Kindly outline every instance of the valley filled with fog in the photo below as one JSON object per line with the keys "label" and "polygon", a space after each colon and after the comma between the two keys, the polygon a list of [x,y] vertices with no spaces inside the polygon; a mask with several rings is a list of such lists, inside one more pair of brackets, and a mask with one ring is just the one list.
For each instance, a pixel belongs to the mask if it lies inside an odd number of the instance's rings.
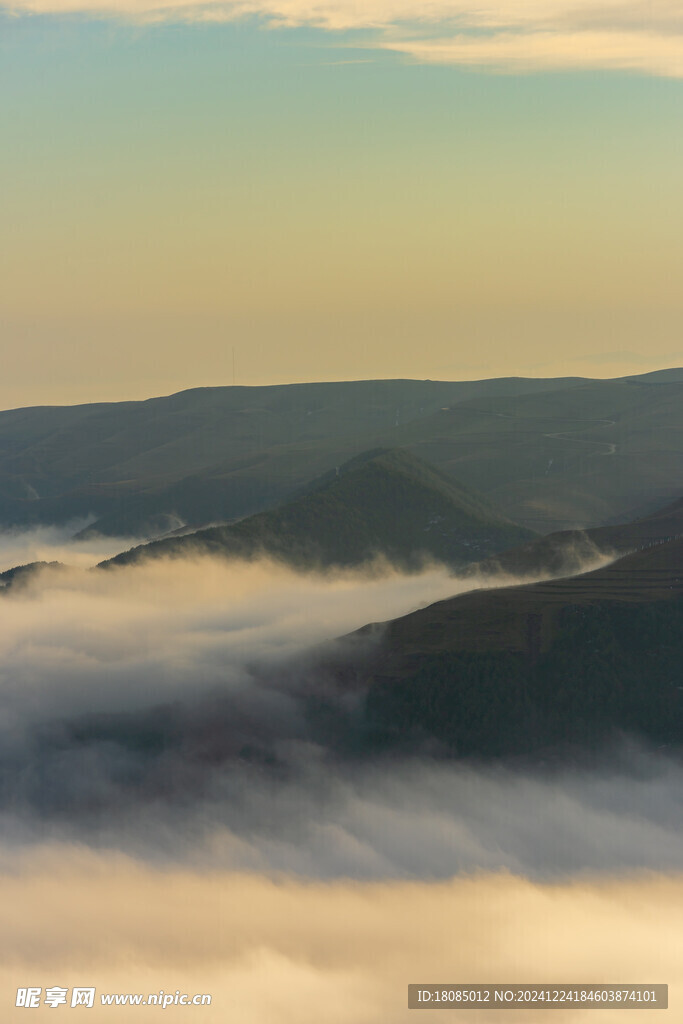
{"label": "valley filled with fog", "polygon": [[[133,956],[140,984],[161,958],[165,977],[180,956],[185,989],[232,991],[252,1021],[317,1020],[312,1004],[293,1010],[298,1000],[341,1000],[328,1020],[385,1021],[391,984],[452,974],[455,956],[459,975],[538,976],[542,962],[534,958],[547,913],[558,914],[564,930],[581,929],[582,914],[590,914],[598,939],[621,951],[624,971],[637,941],[634,921],[613,899],[617,891],[653,914],[681,886],[683,765],[674,757],[627,742],[604,754],[599,764],[530,766],[447,761],[422,756],[354,757],[330,751],[309,717],[303,695],[330,685],[325,673],[339,646],[326,644],[370,622],[382,622],[491,581],[459,577],[437,564],[406,576],[379,561],[359,572],[299,573],[273,561],[231,562],[213,558],[177,559],[103,570],[91,568],[103,551],[80,549],[57,535],[3,537],[5,562],[27,551],[72,563],[70,568],[40,570],[0,600],[1,707],[0,794],[3,915],[23,906],[26,934],[43,913],[50,915],[38,947],[16,940],[5,973],[21,973],[27,958],[69,976],[71,962],[86,963],[102,987],[115,988],[124,964]],[[362,659],[382,631],[343,640],[344,657]],[[564,944],[565,972],[590,976],[579,945]],[[185,939],[169,948],[166,922],[174,906],[183,914]],[[108,914],[107,963],[94,935],[98,913]],[[263,970],[279,988],[266,997],[251,990]],[[128,907],[140,900],[140,924],[128,915],[116,925],[118,899]],[[518,930],[524,938],[516,952],[502,943],[500,928]],[[342,902],[358,940],[345,942],[340,916]],[[378,972],[365,966],[371,946]],[[126,987],[136,987],[126,967]]]}

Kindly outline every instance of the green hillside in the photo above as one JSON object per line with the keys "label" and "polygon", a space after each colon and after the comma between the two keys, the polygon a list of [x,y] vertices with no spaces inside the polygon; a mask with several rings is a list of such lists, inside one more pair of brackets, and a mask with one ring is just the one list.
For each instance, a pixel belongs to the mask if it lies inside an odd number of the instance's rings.
{"label": "green hillside", "polygon": [[38,573],[43,573],[47,571],[52,573],[64,571],[67,567],[62,563],[55,561],[48,562],[44,561],[37,561],[13,567],[0,573],[0,594],[5,595],[13,588],[19,587],[27,583]]}
{"label": "green hillside", "polygon": [[378,631],[379,643],[368,671],[365,741],[371,749],[435,742],[449,755],[475,757],[548,754],[578,747],[596,747],[613,737],[629,733],[656,745],[683,746],[683,539],[653,545],[622,558],[605,568],[572,578],[470,593],[415,612],[382,627],[368,627],[365,632]]}
{"label": "green hillside", "polygon": [[263,553],[298,566],[355,566],[379,554],[404,567],[416,567],[428,556],[458,566],[528,539],[531,532],[512,523],[480,495],[460,485],[402,449],[367,453],[345,463],[290,503],[227,525],[208,528],[186,536],[166,538],[122,553],[102,565],[118,565],[153,557],[190,555],[197,552],[250,558]]}
{"label": "green hillside", "polygon": [[518,576],[554,576],[575,574],[599,554],[623,555],[659,542],[683,538],[683,497],[664,508],[630,522],[580,531],[563,531],[536,538],[528,543],[512,548],[469,568],[471,575],[480,573],[493,574],[506,573]]}
{"label": "green hillside", "polygon": [[196,389],[147,401],[0,411],[0,525],[62,522],[92,514],[98,532],[131,536],[157,536],[183,523],[192,528],[249,515],[287,500],[316,478],[371,448],[407,448],[460,482],[486,495],[510,518],[540,532],[599,525],[618,517],[646,512],[678,496],[683,475],[683,373],[674,370],[621,380],[507,378],[467,382],[397,380]]}
{"label": "green hillside", "polygon": [[601,525],[615,519],[643,515],[679,497],[683,481],[683,382],[656,379],[592,381],[531,395],[469,400],[399,428],[398,440],[414,452],[487,495],[512,518],[542,533]]}

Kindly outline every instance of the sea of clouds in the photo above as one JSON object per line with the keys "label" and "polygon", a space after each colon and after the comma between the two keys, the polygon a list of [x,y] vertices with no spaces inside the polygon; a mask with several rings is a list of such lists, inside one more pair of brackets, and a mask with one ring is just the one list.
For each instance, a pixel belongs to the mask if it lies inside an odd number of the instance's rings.
{"label": "sea of clouds", "polygon": [[[382,631],[329,648],[328,641],[490,581],[455,578],[439,565],[406,577],[379,563],[361,573],[301,574],[269,561],[176,560],[103,570],[91,568],[112,546],[79,550],[56,533],[37,539],[15,534],[0,541],[5,566],[33,554],[70,563],[70,569],[44,570],[0,597],[0,941],[3,950],[2,991],[24,984],[96,984],[101,991],[212,991],[213,1007],[193,1010],[205,1020],[271,1024],[316,1021],[374,1024],[407,1020],[405,986],[414,981],[668,981],[679,986],[683,856],[683,766],[664,752],[623,747],[592,767],[511,768],[500,765],[463,765],[421,758],[352,758],[331,753],[307,716],[302,695],[331,686],[321,667],[331,653],[362,660]],[[552,1021],[583,1019],[554,1011]],[[92,1019],[125,1011],[98,1009]],[[606,1010],[601,1021],[622,1019]]]}

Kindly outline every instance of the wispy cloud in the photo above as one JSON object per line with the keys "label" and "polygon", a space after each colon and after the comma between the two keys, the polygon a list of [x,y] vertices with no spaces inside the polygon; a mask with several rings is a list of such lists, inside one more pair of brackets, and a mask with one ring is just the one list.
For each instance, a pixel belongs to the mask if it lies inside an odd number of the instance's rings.
{"label": "wispy cloud", "polygon": [[75,535],[93,522],[93,517],[74,520],[64,526],[42,525],[26,530],[21,528],[0,530],[0,573],[18,566],[40,561],[49,562],[67,562],[71,567],[87,568],[131,546],[133,542],[131,538],[108,538],[97,536],[77,540]]}
{"label": "wispy cloud", "polygon": [[628,4],[616,0],[397,0],[13,0],[1,6],[14,13],[81,13],[97,16],[116,16],[138,21],[224,21],[256,16],[270,27],[313,27],[336,33],[361,30],[372,33],[362,44],[395,51],[418,61],[515,72],[579,69],[629,70],[670,77],[683,77],[683,9],[667,0],[636,0]]}
{"label": "wispy cloud", "polygon": [[506,32],[477,36],[462,34],[451,37],[423,39],[389,40],[383,44],[384,48],[399,51],[422,63],[452,64],[475,68],[488,68],[507,73],[561,70],[608,70],[635,71],[676,78],[683,77],[683,36],[633,31],[544,31],[535,32]]}

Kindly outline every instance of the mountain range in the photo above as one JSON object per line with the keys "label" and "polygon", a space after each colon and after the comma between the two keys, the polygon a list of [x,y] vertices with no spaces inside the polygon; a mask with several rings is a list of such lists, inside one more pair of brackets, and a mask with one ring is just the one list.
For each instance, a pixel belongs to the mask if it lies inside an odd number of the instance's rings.
{"label": "mountain range", "polygon": [[[125,566],[152,558],[207,554],[244,558],[267,556],[304,569],[358,566],[378,556],[405,570],[419,569],[427,560],[443,562],[478,588],[385,623],[375,623],[310,655],[311,688],[301,691],[313,736],[341,754],[364,756],[403,750],[456,758],[552,758],[629,737],[662,749],[683,746],[683,373],[672,370],[623,380],[498,380],[462,383],[391,381],[252,389],[204,389],[142,403],[0,413],[0,518],[20,525],[96,515],[91,531],[165,533],[169,535],[131,548],[97,567]],[[38,568],[58,573],[62,567],[55,563],[10,568],[0,578],[7,596]],[[173,730],[185,729],[180,709],[168,712]],[[161,749],[172,741],[159,726]],[[126,734],[130,720],[115,725]]]}
{"label": "mountain range", "polygon": [[405,448],[467,487],[484,494],[510,519],[540,533],[596,526],[645,514],[675,498],[683,469],[683,369],[612,380],[509,378],[460,382],[395,380],[195,389],[148,401],[18,409],[0,412],[0,525],[23,526],[91,518],[90,529],[100,533],[149,539],[182,527],[193,529],[250,515],[289,500],[312,482],[356,456],[377,448]]}
{"label": "mountain range", "polygon": [[428,559],[459,567],[532,538],[532,532],[510,521],[484,497],[458,483],[403,449],[365,453],[338,467],[290,502],[232,523],[155,541],[119,554],[102,565],[124,565],[155,557],[176,557],[208,554],[226,557],[252,558],[265,555],[301,568],[347,567],[361,564],[380,556],[402,569],[418,568]]}

